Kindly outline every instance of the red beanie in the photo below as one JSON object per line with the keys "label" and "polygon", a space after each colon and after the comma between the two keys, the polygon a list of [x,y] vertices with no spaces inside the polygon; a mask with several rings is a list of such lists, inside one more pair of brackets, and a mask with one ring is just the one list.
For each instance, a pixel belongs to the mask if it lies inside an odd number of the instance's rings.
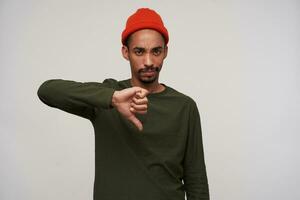
{"label": "red beanie", "polygon": [[155,11],[148,8],[140,8],[133,14],[127,19],[126,26],[123,32],[122,33],[122,44],[126,45],[125,44],[127,37],[134,32],[143,29],[153,29],[161,33],[165,40],[165,44],[167,44],[169,40],[168,32],[164,25],[162,20],[159,14],[155,12]]}

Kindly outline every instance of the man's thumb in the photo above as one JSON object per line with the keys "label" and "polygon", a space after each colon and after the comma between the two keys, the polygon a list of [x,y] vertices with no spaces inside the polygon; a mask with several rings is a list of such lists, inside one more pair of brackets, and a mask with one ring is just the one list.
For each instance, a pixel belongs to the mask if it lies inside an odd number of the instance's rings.
{"label": "man's thumb", "polygon": [[142,131],[143,130],[143,126],[141,122],[133,115],[133,116],[129,118],[129,122],[130,121],[137,127],[139,131]]}

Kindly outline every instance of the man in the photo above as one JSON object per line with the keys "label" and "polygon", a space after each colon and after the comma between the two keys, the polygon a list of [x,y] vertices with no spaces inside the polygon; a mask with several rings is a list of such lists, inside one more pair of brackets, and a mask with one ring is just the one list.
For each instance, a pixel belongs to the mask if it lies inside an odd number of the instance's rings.
{"label": "man", "polygon": [[164,84],[159,82],[159,74],[168,52],[168,46],[169,36],[161,18],[155,11],[147,8],[141,8],[128,18],[125,29],[122,34],[122,56],[130,62],[131,70],[131,79],[119,81],[112,79],[106,79],[102,83],[92,82],[77,82],[68,80],[56,79],[46,81],[39,87],[38,96],[45,104],[88,119],[92,122],[95,132],[95,165],[94,200],[184,200],[186,195],[188,200],[209,200],[209,194],[203,149],[200,119],[196,103],[189,97]]}

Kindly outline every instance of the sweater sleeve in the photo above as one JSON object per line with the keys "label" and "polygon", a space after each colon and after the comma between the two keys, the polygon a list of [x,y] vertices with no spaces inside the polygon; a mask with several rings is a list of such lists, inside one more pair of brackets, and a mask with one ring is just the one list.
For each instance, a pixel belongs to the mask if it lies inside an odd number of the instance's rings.
{"label": "sweater sleeve", "polygon": [[209,190],[204,157],[203,147],[201,126],[200,117],[196,103],[193,100],[190,107],[189,125],[189,129],[186,148],[184,160],[184,178],[183,176],[184,183],[184,187],[186,192],[187,200],[209,200]]}
{"label": "sweater sleeve", "polygon": [[38,89],[37,93],[40,100],[47,105],[51,107],[54,107],[67,112],[73,114],[89,119],[91,119],[94,117],[96,109],[106,109],[110,108],[111,104],[111,99],[113,94],[115,90],[111,85],[116,82],[114,79],[106,79],[103,83],[91,82],[77,82],[69,80],[57,79],[52,79],[46,81],[42,83]]}

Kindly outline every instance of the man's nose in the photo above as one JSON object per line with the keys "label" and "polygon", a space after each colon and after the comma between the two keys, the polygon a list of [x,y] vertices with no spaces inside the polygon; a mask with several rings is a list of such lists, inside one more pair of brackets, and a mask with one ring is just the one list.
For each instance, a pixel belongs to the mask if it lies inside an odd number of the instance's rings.
{"label": "man's nose", "polygon": [[144,65],[149,67],[153,66],[153,63],[152,58],[150,54],[146,54],[145,57],[144,61]]}

